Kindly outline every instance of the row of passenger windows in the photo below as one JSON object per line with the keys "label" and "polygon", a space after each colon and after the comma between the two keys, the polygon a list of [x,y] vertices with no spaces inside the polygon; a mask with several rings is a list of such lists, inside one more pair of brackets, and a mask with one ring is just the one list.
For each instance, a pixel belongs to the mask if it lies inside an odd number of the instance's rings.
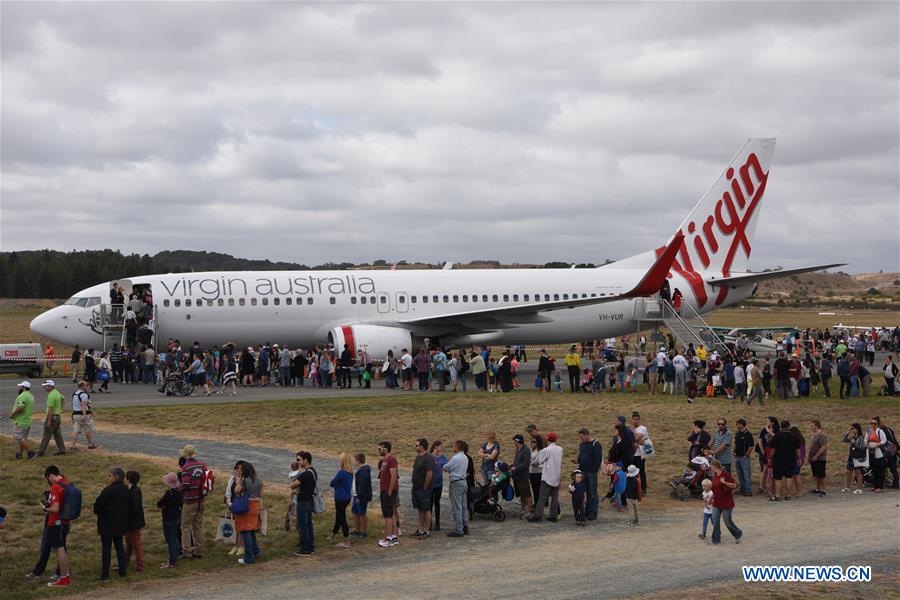
{"label": "row of passenger windows", "polygon": [[[409,296],[410,303],[415,304],[420,302],[424,304],[433,303],[474,303],[501,302],[520,302],[532,302],[532,294],[500,294],[465,295],[437,295]],[[215,300],[191,299],[184,299],[183,305],[187,307],[218,306],[247,306],[247,298],[220,298]],[[533,302],[544,302],[582,298],[597,297],[596,293],[551,294],[547,293],[543,294],[533,294]],[[274,296],[271,300],[272,305],[278,306],[282,304],[289,306],[294,305],[313,305],[315,300],[311,297],[283,298]],[[387,304],[387,296],[383,295],[379,297],[373,296],[350,297],[350,304]],[[268,306],[270,298],[264,297],[259,299],[254,297],[249,299],[249,306],[261,305]],[[182,299],[163,299],[163,307],[173,306],[182,307]],[[399,295],[396,300],[400,304],[407,303],[407,296]],[[336,296],[329,298],[329,304],[336,304]]]}

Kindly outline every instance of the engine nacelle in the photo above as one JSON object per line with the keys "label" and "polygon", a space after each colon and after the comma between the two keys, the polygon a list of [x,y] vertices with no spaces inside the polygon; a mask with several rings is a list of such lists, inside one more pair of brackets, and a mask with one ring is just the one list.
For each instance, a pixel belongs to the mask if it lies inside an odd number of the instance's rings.
{"label": "engine nacelle", "polygon": [[361,325],[346,325],[333,328],[328,334],[329,340],[334,346],[335,352],[339,355],[346,343],[355,355],[357,350],[364,350],[368,355],[370,360],[383,360],[387,355],[388,350],[393,351],[393,356],[399,358],[403,349],[413,350],[412,335],[408,330],[396,327],[359,324]]}

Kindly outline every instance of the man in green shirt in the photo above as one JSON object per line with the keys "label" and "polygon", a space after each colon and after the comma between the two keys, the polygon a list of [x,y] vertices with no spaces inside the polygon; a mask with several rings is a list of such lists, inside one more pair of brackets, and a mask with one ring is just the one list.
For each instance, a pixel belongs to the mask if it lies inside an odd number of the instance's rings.
{"label": "man in green shirt", "polygon": [[55,387],[55,383],[52,379],[48,379],[41,385],[48,394],[46,414],[44,422],[43,435],[38,454],[38,456],[44,456],[52,436],[57,446],[57,451],[54,456],[66,454],[63,436],[61,432],[61,413],[64,397]]}
{"label": "man in green shirt", "polygon": [[31,393],[31,383],[27,381],[23,381],[18,384],[18,394],[14,403],[10,417],[13,421],[13,432],[14,438],[18,445],[18,451],[16,454],[16,459],[21,459],[24,455],[30,459],[37,455],[37,453],[29,449],[28,440],[28,436],[30,432],[32,414],[34,399]]}

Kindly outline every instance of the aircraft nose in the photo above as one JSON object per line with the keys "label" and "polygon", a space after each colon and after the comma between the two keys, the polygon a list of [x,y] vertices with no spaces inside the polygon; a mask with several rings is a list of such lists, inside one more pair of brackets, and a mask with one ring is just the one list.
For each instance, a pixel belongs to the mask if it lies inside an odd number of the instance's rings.
{"label": "aircraft nose", "polygon": [[59,320],[55,314],[53,314],[56,309],[52,309],[39,315],[32,320],[30,324],[30,329],[36,334],[49,339],[57,340],[59,336]]}

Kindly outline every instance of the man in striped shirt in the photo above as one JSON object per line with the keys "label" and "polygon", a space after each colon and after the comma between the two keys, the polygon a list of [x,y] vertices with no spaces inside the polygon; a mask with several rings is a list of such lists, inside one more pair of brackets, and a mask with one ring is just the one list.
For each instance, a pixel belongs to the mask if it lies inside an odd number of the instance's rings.
{"label": "man in striped shirt", "polygon": [[187,445],[180,451],[180,456],[185,459],[180,475],[184,502],[182,511],[181,520],[182,545],[184,558],[201,558],[202,554],[203,532],[203,521],[205,494],[204,486],[206,479],[207,466],[197,458],[197,453],[193,445]]}

